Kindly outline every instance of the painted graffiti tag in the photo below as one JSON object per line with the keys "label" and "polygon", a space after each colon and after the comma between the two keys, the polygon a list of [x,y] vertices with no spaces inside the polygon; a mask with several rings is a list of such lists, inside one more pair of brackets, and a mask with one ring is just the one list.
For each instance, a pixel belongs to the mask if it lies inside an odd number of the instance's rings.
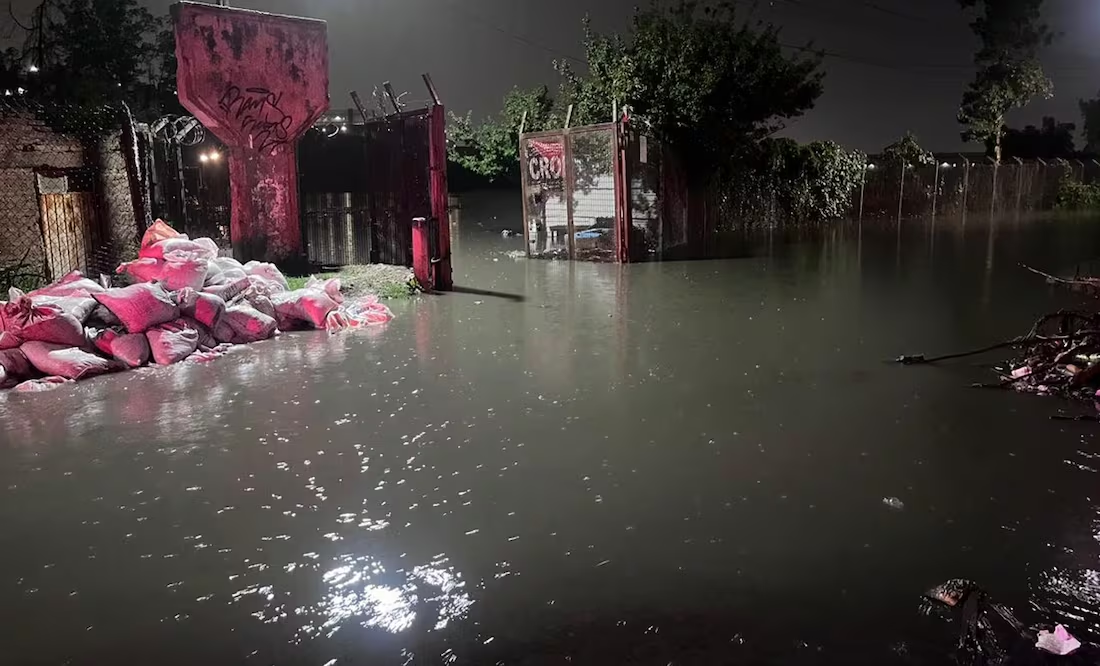
{"label": "painted graffiti tag", "polygon": [[282,95],[260,87],[247,88],[242,92],[241,87],[229,84],[219,101],[219,106],[231,120],[236,121],[240,130],[251,136],[254,149],[262,153],[287,143],[289,139],[289,133],[294,123],[293,117],[280,109]]}

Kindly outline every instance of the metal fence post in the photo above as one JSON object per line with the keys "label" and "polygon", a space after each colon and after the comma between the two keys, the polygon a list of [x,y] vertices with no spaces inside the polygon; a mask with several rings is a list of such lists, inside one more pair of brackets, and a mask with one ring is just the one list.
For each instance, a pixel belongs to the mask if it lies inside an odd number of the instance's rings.
{"label": "metal fence post", "polygon": [[934,221],[937,209],[937,204],[939,184],[939,176],[941,164],[938,158],[936,160],[932,206],[931,216]]}
{"label": "metal fence post", "polygon": [[875,165],[865,162],[861,175],[860,194],[858,221],[861,225],[862,221],[864,208],[864,202],[865,186],[867,171]]}
{"label": "metal fence post", "polygon": [[902,214],[904,195],[905,172],[908,165],[902,160],[901,167],[901,173],[899,185],[899,192],[898,215],[897,220],[900,226]]}

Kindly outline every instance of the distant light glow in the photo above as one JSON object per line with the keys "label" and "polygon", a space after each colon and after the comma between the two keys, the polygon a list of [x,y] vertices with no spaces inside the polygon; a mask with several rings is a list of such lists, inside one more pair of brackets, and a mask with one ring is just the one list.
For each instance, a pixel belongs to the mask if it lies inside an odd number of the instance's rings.
{"label": "distant light glow", "polygon": [[33,64],[29,66],[28,71],[31,73],[38,73],[40,70],[38,66],[34,64]]}
{"label": "distant light glow", "polygon": [[874,170],[878,167],[873,163],[869,163],[865,166],[867,170]]}
{"label": "distant light glow", "polygon": [[337,115],[336,117],[335,115],[335,122],[342,122],[343,120],[342,116]]}
{"label": "distant light glow", "polygon": [[348,130],[348,126],[346,125],[342,125],[341,127],[341,131],[343,132],[347,132]]}
{"label": "distant light glow", "polygon": [[941,168],[952,168],[953,165],[945,161],[941,164]]}
{"label": "distant light glow", "polygon": [[209,157],[206,153],[202,153],[199,157],[200,162],[204,163],[208,162],[210,158]]}
{"label": "distant light glow", "polygon": [[220,153],[216,151],[212,151],[209,155],[209,159],[215,162],[220,161],[221,157]]}

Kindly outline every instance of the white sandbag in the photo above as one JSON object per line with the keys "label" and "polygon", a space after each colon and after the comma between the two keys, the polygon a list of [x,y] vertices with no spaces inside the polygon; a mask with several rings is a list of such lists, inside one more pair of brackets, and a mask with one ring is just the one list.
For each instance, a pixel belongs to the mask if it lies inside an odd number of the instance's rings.
{"label": "white sandbag", "polygon": [[33,304],[37,306],[54,306],[64,313],[71,315],[83,324],[86,322],[98,304],[91,296],[80,296],[74,295],[65,297],[49,296],[31,296]]}
{"label": "white sandbag", "polygon": [[13,391],[17,393],[40,393],[54,390],[62,386],[73,383],[73,380],[57,376],[51,376],[44,378],[26,381],[14,387]]}
{"label": "white sandbag", "polygon": [[223,344],[237,344],[235,331],[229,323],[227,318],[223,316],[216,326],[211,331],[213,336],[218,343]]}
{"label": "white sandbag", "polygon": [[146,332],[153,359],[158,365],[170,365],[184,360],[198,349],[199,339],[198,331],[180,319],[150,330]]}
{"label": "white sandbag", "polygon": [[80,271],[74,271],[52,285],[33,291],[27,295],[33,298],[41,296],[64,297],[76,295],[81,296],[101,292],[106,290],[103,286],[92,280],[84,277]]}
{"label": "white sandbag", "polygon": [[129,333],[142,333],[153,327],[178,318],[179,309],[173,298],[159,284],[137,284],[123,288],[110,290],[93,296],[98,302],[108,308],[120,321]]}
{"label": "white sandbag", "polygon": [[247,305],[237,305],[227,309],[222,321],[233,330],[233,338],[229,340],[222,339],[215,331],[215,337],[221,342],[233,342],[239,344],[245,344],[268,339],[274,334],[277,326],[276,320]]}
{"label": "white sandbag", "polygon": [[115,359],[130,368],[138,368],[148,363],[151,355],[150,345],[145,334],[130,334],[110,329],[106,329],[95,334],[92,338],[95,347],[102,353]]}
{"label": "white sandbag", "polygon": [[118,368],[117,364],[109,360],[82,350],[78,348],[35,341],[26,343],[20,348],[30,363],[40,372],[45,375],[62,377],[74,380],[110,372]]}
{"label": "white sandbag", "polygon": [[274,295],[272,301],[279,316],[283,319],[296,319],[307,323],[316,329],[324,328],[326,319],[330,313],[338,307],[337,303],[324,292],[316,289],[302,289],[291,292],[286,292]]}
{"label": "white sandbag", "polygon": [[177,292],[176,297],[182,315],[193,319],[210,329],[214,328],[224,314],[227,304],[219,297],[213,294],[202,292],[198,292],[192,289],[185,289]]}
{"label": "white sandbag", "polygon": [[211,262],[214,264],[223,272],[231,270],[239,270],[246,275],[248,274],[244,272],[244,265],[232,257],[217,257]]}
{"label": "white sandbag", "polygon": [[203,287],[209,287],[224,284],[227,280],[227,279],[222,271],[214,261],[208,262]]}
{"label": "white sandbag", "polygon": [[190,256],[190,254],[177,251],[166,253],[164,260],[162,276],[162,281],[168,290],[173,291],[185,288],[202,289],[205,281],[208,259]]}
{"label": "white sandbag", "polygon": [[145,251],[153,245],[164,240],[174,238],[187,238],[187,236],[178,232],[169,225],[163,219],[158,219],[144,232],[140,248],[143,253]]}
{"label": "white sandbag", "polygon": [[256,276],[279,285],[283,291],[288,290],[289,286],[285,277],[274,264],[254,261],[251,261],[244,265],[245,272],[250,276]]}

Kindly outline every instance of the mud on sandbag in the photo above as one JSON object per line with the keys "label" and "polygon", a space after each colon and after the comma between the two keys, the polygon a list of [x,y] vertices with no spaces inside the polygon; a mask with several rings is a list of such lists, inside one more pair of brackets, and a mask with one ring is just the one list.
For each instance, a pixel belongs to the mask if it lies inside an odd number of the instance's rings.
{"label": "mud on sandbag", "polygon": [[111,357],[132,369],[143,366],[149,362],[151,355],[150,345],[145,334],[130,334],[111,329],[96,332],[91,338],[93,343],[100,352]]}
{"label": "mud on sandbag", "polygon": [[182,320],[176,320],[156,328],[150,329],[146,333],[153,359],[158,365],[167,366],[183,361],[197,350],[199,345],[199,331]]}
{"label": "mud on sandbag", "polygon": [[142,333],[153,327],[179,318],[179,308],[172,296],[161,286],[156,284],[137,284],[125,288],[115,289],[92,295],[96,300],[110,310],[130,333]]}
{"label": "mud on sandbag", "polygon": [[115,371],[121,369],[117,363],[74,347],[34,341],[24,343],[20,349],[32,365],[42,374],[75,380]]}

